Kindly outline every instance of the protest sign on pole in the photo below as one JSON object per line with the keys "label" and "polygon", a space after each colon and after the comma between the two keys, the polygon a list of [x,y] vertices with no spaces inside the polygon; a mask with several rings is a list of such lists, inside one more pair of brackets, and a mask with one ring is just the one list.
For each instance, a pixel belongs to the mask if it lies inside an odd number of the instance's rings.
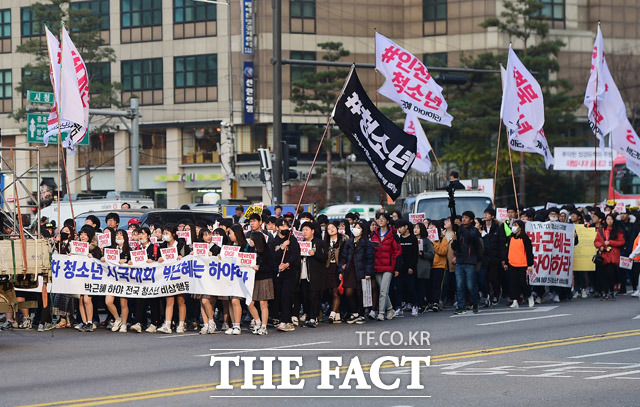
{"label": "protest sign on pole", "polygon": [[526,222],[525,230],[531,241],[533,250],[534,260],[533,272],[529,276],[529,281],[531,285],[542,286],[548,285],[552,286],[571,287],[573,275],[574,235],[575,225],[559,222]]}

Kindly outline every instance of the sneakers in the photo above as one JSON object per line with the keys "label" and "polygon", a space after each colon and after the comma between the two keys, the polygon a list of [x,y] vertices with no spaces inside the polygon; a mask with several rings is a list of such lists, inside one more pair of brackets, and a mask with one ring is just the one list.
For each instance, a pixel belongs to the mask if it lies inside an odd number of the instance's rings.
{"label": "sneakers", "polygon": [[352,313],[346,321],[348,324],[352,324],[356,322],[359,317],[360,316],[356,313],[353,314]]}
{"label": "sneakers", "polygon": [[293,324],[291,323],[286,323],[282,322],[278,325],[277,330],[279,331],[286,332],[290,332],[295,330],[295,328]]}
{"label": "sneakers", "polygon": [[154,324],[150,324],[145,330],[145,332],[150,333],[155,333],[159,330],[157,328]]}
{"label": "sneakers", "polygon": [[587,293],[586,289],[582,289],[581,292],[581,297],[582,299],[586,299],[588,297],[588,293]]}
{"label": "sneakers", "polygon": [[528,299],[528,306],[531,307],[529,308],[534,307],[535,302],[533,296],[529,296]]}
{"label": "sneakers", "polygon": [[333,311],[331,311],[327,322],[330,324],[334,323],[335,315],[336,313]]}
{"label": "sneakers", "polygon": [[404,317],[404,312],[402,308],[397,308],[394,313],[394,317]]}
{"label": "sneakers", "polygon": [[375,320],[376,318],[376,312],[373,310],[371,310],[368,315],[368,318],[372,320]]}
{"label": "sneakers", "polygon": [[32,329],[32,320],[29,318],[25,318],[19,326],[20,329],[24,329],[29,330],[27,329]]}
{"label": "sneakers", "polygon": [[632,298],[633,297],[640,297],[640,290],[637,290],[635,291],[630,294]]}
{"label": "sneakers", "polygon": [[252,331],[256,330],[260,327],[261,323],[256,321],[255,319],[251,319],[250,326],[250,330]]}
{"label": "sneakers", "polygon": [[616,298],[615,294],[612,292],[611,294],[610,292],[609,299],[609,300],[614,301]]}
{"label": "sneakers", "polygon": [[554,294],[552,299],[554,303],[558,303],[560,302],[560,298],[559,298],[558,294]]}
{"label": "sneakers", "polygon": [[579,291],[575,291],[573,294],[572,298],[575,299],[576,299],[580,298],[580,293]]}
{"label": "sneakers", "polygon": [[511,303],[510,308],[515,308],[513,309],[519,308],[519,305],[517,300],[513,300],[512,305]]}
{"label": "sneakers", "polygon": [[227,329],[224,333],[228,335],[239,335],[241,334],[241,330],[240,327],[239,327],[235,326],[237,327],[232,327]]}
{"label": "sneakers", "polygon": [[279,320],[274,318],[274,319],[271,320],[270,324],[274,327],[278,327],[280,323],[280,321]]}
{"label": "sneakers", "polygon": [[255,333],[258,335],[267,335],[268,333],[267,327],[265,326],[261,326]]}
{"label": "sneakers", "polygon": [[535,304],[542,304],[542,300],[540,296],[539,296],[535,298]]}
{"label": "sneakers", "polygon": [[305,323],[305,326],[311,328],[316,328],[317,326],[317,321],[315,319],[311,319]]}
{"label": "sneakers", "polygon": [[229,329],[229,325],[225,322],[224,322],[221,327],[222,332],[223,331],[227,331],[225,330]]}
{"label": "sneakers", "polygon": [[83,332],[92,332],[94,331],[94,327],[93,323],[86,323],[88,324],[84,324],[83,328]]}
{"label": "sneakers", "polygon": [[411,309],[411,314],[413,317],[417,317],[419,314],[418,307],[414,306]]}
{"label": "sneakers", "polygon": [[432,312],[438,312],[440,311],[439,307],[437,303],[433,303],[435,304],[432,304],[431,309]]}
{"label": "sneakers", "polygon": [[203,335],[206,334],[208,334],[209,327],[208,325],[204,325],[200,330],[199,333]]}
{"label": "sneakers", "polygon": [[111,330],[112,332],[116,332],[121,328],[122,324],[122,320],[119,316],[114,322],[112,327]]}
{"label": "sneakers", "polygon": [[165,323],[161,326],[161,327],[157,329],[157,332],[163,333],[170,334],[172,333],[172,329],[171,329],[169,324]]}
{"label": "sneakers", "polygon": [[126,333],[127,331],[127,324],[123,323],[118,331],[118,332],[122,333]]}
{"label": "sneakers", "polygon": [[181,334],[185,333],[186,331],[185,325],[184,322],[180,322],[177,327],[176,329],[176,333]]}
{"label": "sneakers", "polygon": [[392,320],[396,315],[394,311],[392,310],[388,310],[386,314],[386,319],[388,320]]}
{"label": "sneakers", "polygon": [[360,316],[356,319],[355,324],[360,325],[367,323],[364,316]]}
{"label": "sneakers", "polygon": [[474,304],[472,308],[473,315],[474,314],[478,314],[478,304]]}
{"label": "sneakers", "polygon": [[62,318],[54,327],[56,329],[62,329],[67,327],[67,324],[66,319]]}
{"label": "sneakers", "polygon": [[[299,321],[298,317],[292,316],[291,319],[293,325],[298,326],[299,326]],[[306,316],[303,315],[300,319],[301,322],[304,322],[306,320]]]}
{"label": "sneakers", "polygon": [[84,325],[86,325],[82,322],[77,324],[74,327],[74,329],[79,330],[77,331],[83,332],[84,330]]}
{"label": "sneakers", "polygon": [[142,331],[142,327],[140,323],[136,323],[130,327],[131,330],[137,332],[137,333],[141,333]]}
{"label": "sneakers", "polygon": [[458,308],[454,313],[454,315],[465,315],[467,310],[463,309]]}
{"label": "sneakers", "polygon": [[210,320],[208,324],[208,328],[207,333],[210,334],[214,334],[216,330],[216,326],[214,321]]}

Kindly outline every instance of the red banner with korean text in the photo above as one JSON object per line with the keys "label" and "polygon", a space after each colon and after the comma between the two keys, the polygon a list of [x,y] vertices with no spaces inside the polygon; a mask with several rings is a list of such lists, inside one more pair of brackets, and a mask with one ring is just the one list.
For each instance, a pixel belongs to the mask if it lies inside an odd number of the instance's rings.
{"label": "red banner with korean text", "polygon": [[537,286],[550,286],[571,287],[573,276],[574,233],[575,229],[574,225],[560,222],[526,222],[525,230],[531,241],[533,250],[534,260],[533,272],[529,276],[529,284]]}

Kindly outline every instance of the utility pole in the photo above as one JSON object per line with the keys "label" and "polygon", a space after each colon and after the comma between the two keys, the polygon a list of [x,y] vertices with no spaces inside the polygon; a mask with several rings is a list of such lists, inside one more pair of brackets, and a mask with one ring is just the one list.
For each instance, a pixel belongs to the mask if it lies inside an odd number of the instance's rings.
{"label": "utility pole", "polygon": [[282,87],[282,69],[281,28],[281,0],[272,0],[273,22],[273,56],[271,62],[273,65],[273,149],[275,154],[275,158],[272,169],[273,175],[273,204],[282,204],[282,163]]}
{"label": "utility pole", "polygon": [[135,98],[130,98],[130,107],[132,114],[132,123],[130,133],[131,164],[131,183],[132,191],[139,192],[139,149],[140,145],[139,134],[139,99]]}

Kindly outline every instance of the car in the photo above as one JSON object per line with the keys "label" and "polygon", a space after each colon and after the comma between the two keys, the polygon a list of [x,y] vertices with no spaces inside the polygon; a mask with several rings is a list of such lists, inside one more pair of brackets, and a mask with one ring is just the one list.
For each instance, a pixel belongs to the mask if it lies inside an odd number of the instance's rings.
{"label": "car", "polygon": [[223,219],[222,215],[214,211],[194,210],[157,209],[151,210],[143,214],[140,219],[140,224],[143,226],[149,226],[153,224],[167,225],[168,224],[177,224],[184,220],[187,220],[194,224],[198,221],[202,220],[210,224],[212,224]]}
{"label": "car", "polygon": [[341,205],[333,205],[326,208],[319,212],[319,215],[322,214],[326,215],[330,220],[339,219],[343,219],[347,213],[357,213],[360,215],[360,219],[367,220],[367,221],[375,218],[376,212],[382,210],[381,205],[357,204],[343,204]]}
{"label": "car", "polygon": [[143,209],[115,209],[113,210],[105,210],[85,212],[75,217],[77,229],[80,229],[89,215],[95,215],[100,221],[100,229],[106,228],[106,216],[110,213],[116,213],[120,216],[120,221],[118,229],[127,230],[129,220],[133,218],[139,219],[149,210]]}
{"label": "car", "polygon": [[[421,193],[416,196],[414,206],[415,213],[425,213],[427,218],[432,219],[440,219],[450,217],[449,200],[448,192],[444,190],[437,191],[430,191]],[[476,217],[482,217],[486,208],[492,206],[492,198],[490,194],[477,190],[455,190],[456,215],[460,215],[467,210],[473,211]]]}

